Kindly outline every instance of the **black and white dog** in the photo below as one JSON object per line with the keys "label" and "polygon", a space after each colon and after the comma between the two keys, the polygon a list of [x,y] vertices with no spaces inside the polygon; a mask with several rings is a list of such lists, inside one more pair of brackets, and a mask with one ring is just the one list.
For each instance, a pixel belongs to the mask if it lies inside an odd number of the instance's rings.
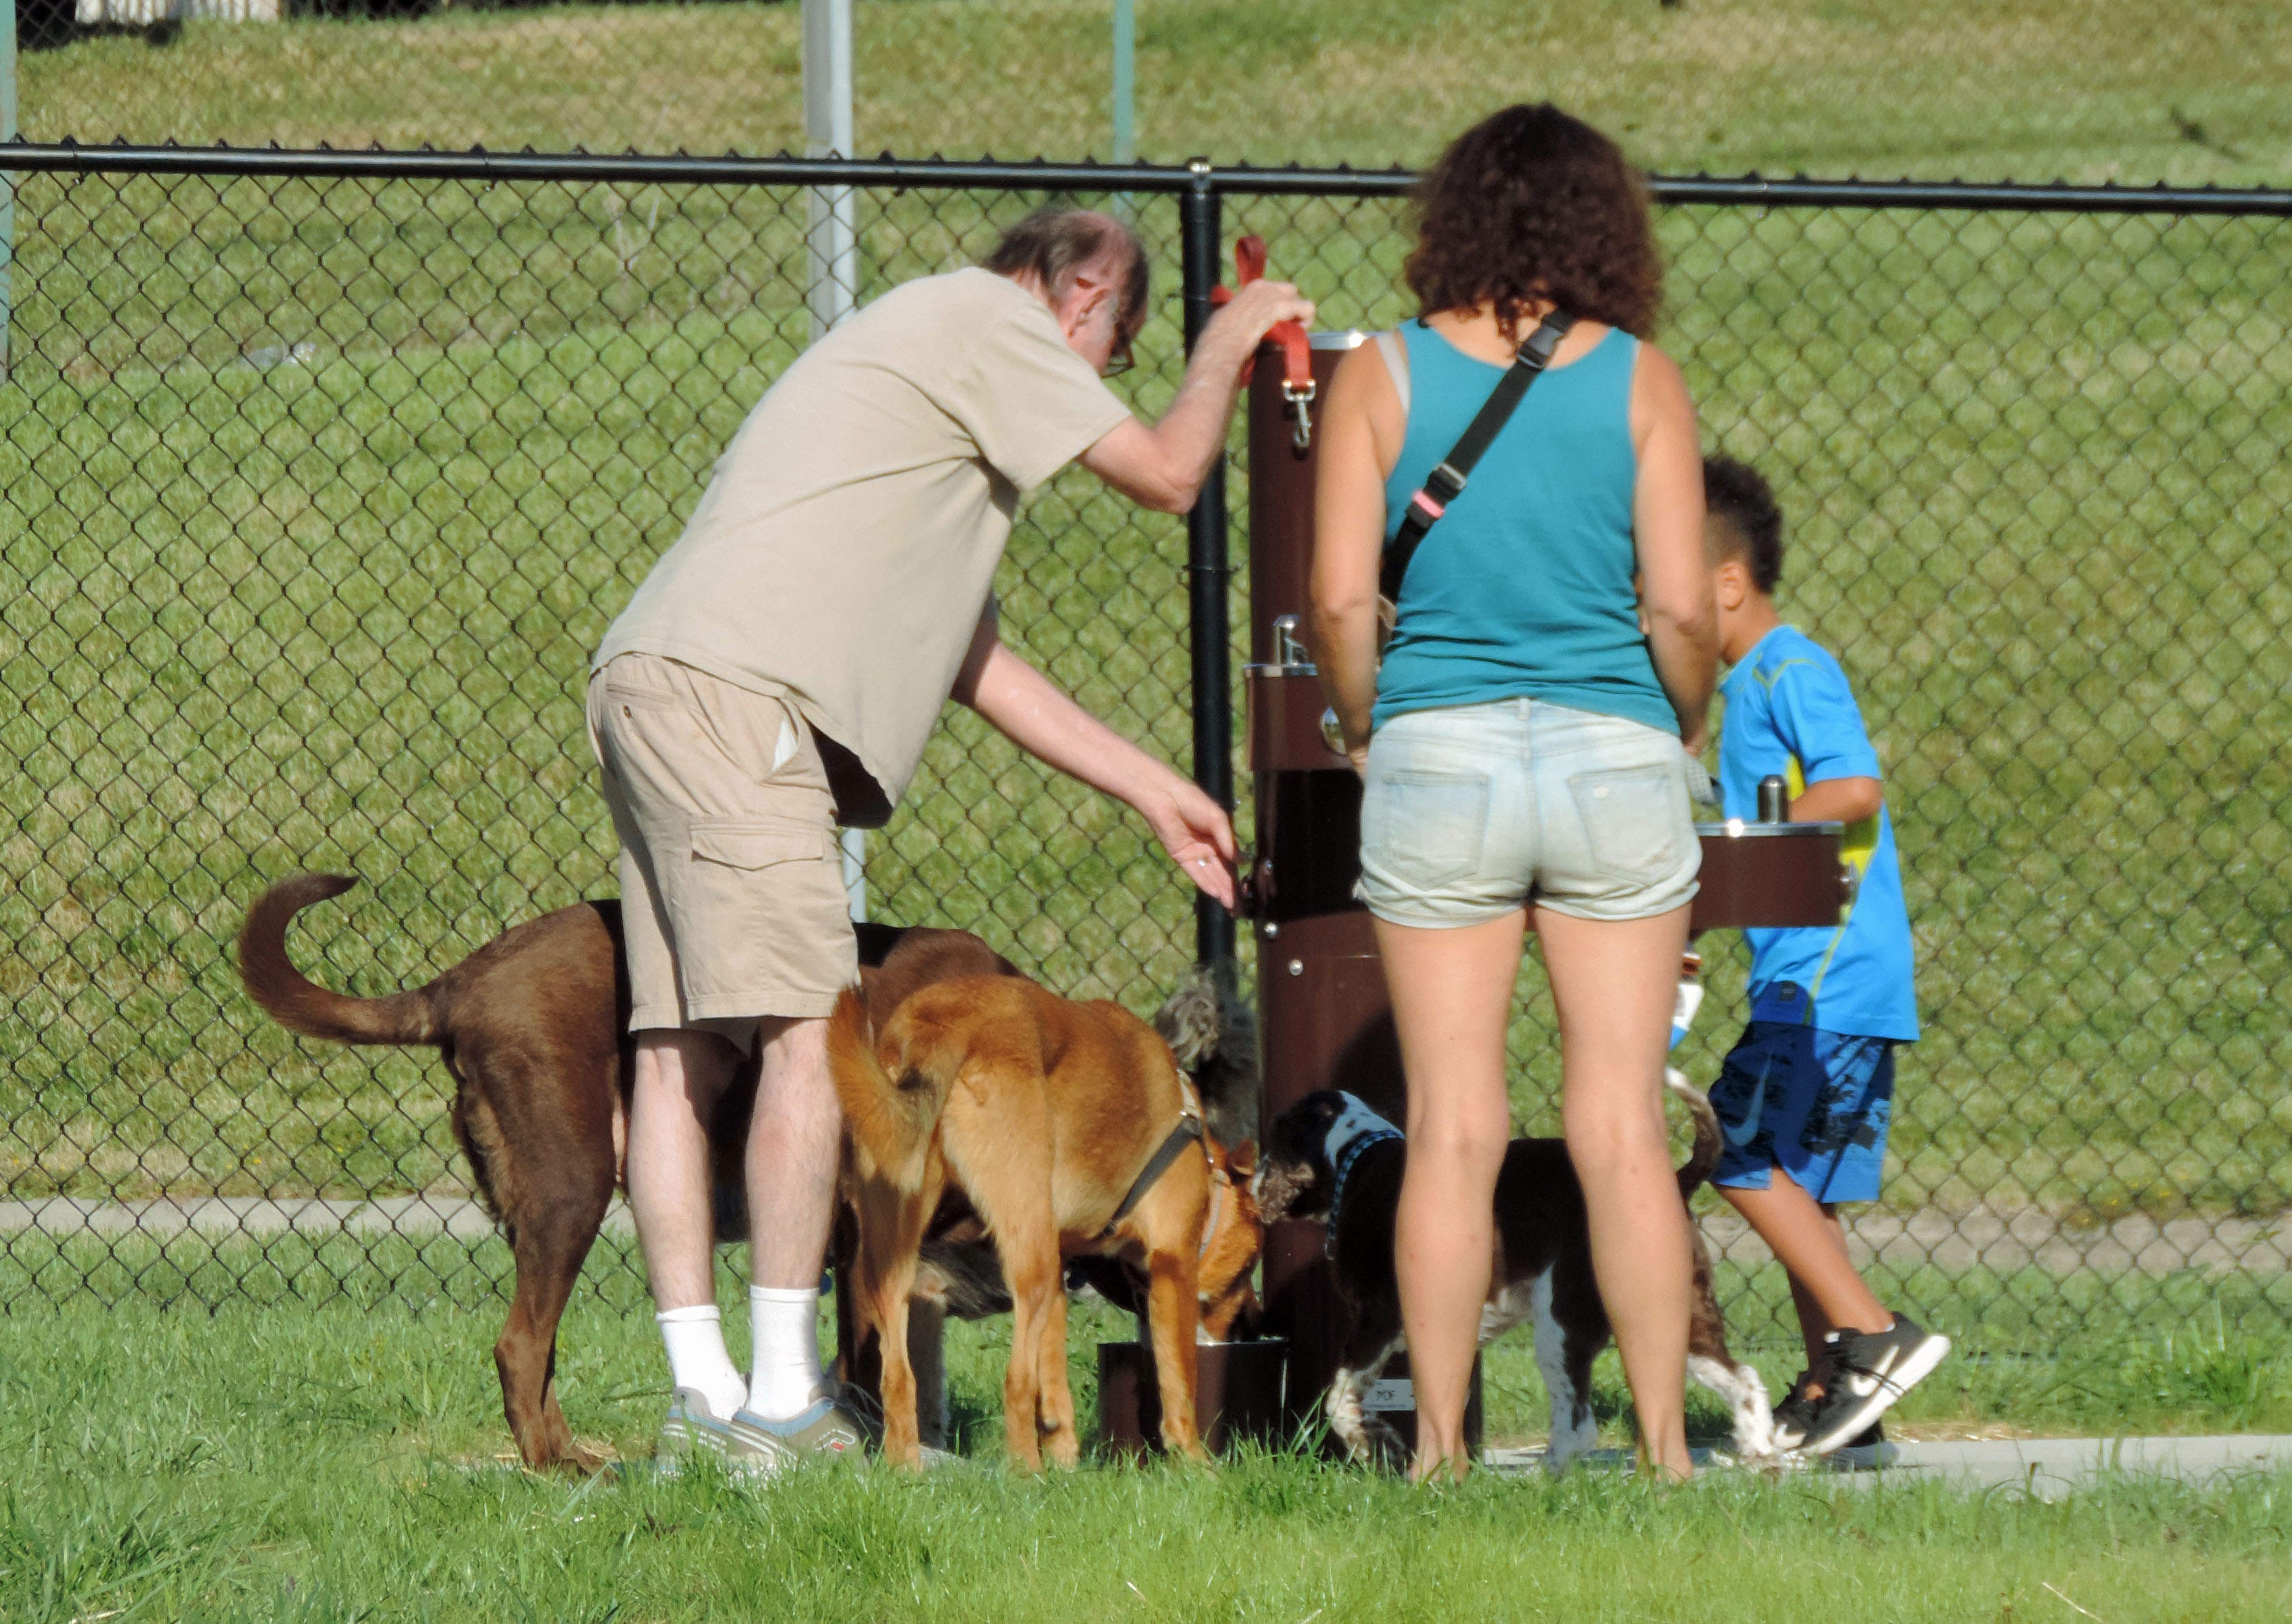
{"label": "black and white dog", "polygon": [[[1355,1459],[1402,1465],[1399,1434],[1363,1405],[1370,1386],[1403,1340],[1394,1262],[1395,1216],[1404,1164],[1404,1135],[1352,1094],[1323,1089],[1299,1101],[1275,1122],[1262,1153],[1257,1193],[1264,1221],[1322,1220],[1336,1289],[1353,1318],[1340,1368],[1326,1398],[1328,1422]],[[1589,1402],[1592,1363],[1612,1333],[1594,1281],[1581,1189],[1562,1139],[1523,1137],[1510,1142],[1499,1177],[1495,1202],[1496,1243],[1489,1295],[1482,1311],[1479,1340],[1483,1345],[1524,1321],[1534,1321],[1537,1361],[1552,1401],[1551,1443],[1545,1465],[1556,1471],[1596,1443],[1596,1427]],[[1730,1404],[1738,1458],[1764,1463],[1776,1458],[1769,1398],[1758,1372],[1731,1358],[1714,1296],[1710,1256],[1697,1233],[1690,1332],[1689,1374]],[[1685,1103],[1695,1122],[1695,1148],[1677,1176],[1683,1200],[1707,1178],[1721,1152],[1720,1129],[1707,1099],[1675,1071],[1667,1071],[1667,1087]]]}

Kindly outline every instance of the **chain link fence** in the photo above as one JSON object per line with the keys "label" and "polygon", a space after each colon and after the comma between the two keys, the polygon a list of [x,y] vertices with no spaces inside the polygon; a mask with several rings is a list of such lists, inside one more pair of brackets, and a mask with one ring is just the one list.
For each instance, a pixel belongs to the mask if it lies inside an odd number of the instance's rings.
{"label": "chain link fence", "polygon": [[[229,947],[248,901],[299,868],[357,874],[360,889],[303,917],[293,950],[319,980],[366,995],[424,981],[518,918],[610,890],[610,840],[580,721],[586,653],[687,514],[746,410],[811,335],[809,185],[828,173],[854,183],[859,297],[971,261],[1051,190],[1130,212],[1158,266],[1157,311],[1119,387],[1154,416],[1182,374],[1181,193],[1215,188],[1231,238],[1255,230],[1335,327],[1394,324],[1406,237],[1397,178],[1178,171],[128,152],[22,148],[0,445],[0,1302],[105,1290],[198,1299],[390,1290],[459,1299],[496,1289],[508,1260],[469,1198],[448,1127],[448,1081],[428,1052],[347,1051],[288,1038],[240,995]],[[1927,1038],[1903,1055],[1885,1203],[1855,1219],[1897,1301],[2000,1344],[2217,1305],[2232,1322],[2292,1315],[2292,200],[1665,182],[1658,190],[1672,283],[1664,343],[1686,367],[1710,443],[1765,470],[1789,515],[1785,611],[1842,656],[1880,747],[1904,860]],[[876,917],[973,929],[1061,990],[1151,1006],[1195,957],[1190,897],[1134,818],[1037,768],[951,708],[907,806],[867,847]],[[1006,634],[1099,715],[1178,763],[1192,750],[1186,521],[1139,512],[1070,471],[1026,508],[998,580]],[[1514,1045],[1519,1119],[1551,1132],[1556,1067],[1539,976],[1526,975]],[[1746,1337],[1782,1336],[1789,1307],[1757,1244],[1710,1212]],[[1714,996],[1684,1064],[1707,1083],[1740,1017],[1743,962],[1734,941],[1707,944]],[[642,1292],[608,1245],[590,1273],[609,1293]],[[1228,510],[1247,511],[1239,435]]]}

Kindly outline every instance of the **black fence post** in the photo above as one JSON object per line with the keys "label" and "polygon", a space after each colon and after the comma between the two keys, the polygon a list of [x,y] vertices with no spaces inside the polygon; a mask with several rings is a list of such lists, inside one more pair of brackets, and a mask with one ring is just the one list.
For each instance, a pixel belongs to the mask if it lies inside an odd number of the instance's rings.
{"label": "black fence post", "polygon": [[[1228,526],[1224,456],[1219,454],[1188,517],[1192,732],[1195,782],[1230,812],[1234,804],[1231,758]],[[1211,296],[1220,279],[1222,252],[1221,201],[1207,159],[1194,159],[1189,166],[1194,182],[1181,197],[1182,252],[1186,345],[1189,354],[1212,312]],[[1197,957],[1222,986],[1232,985],[1235,968],[1235,921],[1215,899],[1201,893],[1196,897]]]}

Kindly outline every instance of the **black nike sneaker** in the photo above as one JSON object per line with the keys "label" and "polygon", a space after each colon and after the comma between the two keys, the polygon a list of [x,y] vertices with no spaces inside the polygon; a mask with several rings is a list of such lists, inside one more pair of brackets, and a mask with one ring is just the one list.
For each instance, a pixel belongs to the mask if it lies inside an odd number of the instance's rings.
{"label": "black nike sneaker", "polygon": [[1925,1331],[1899,1313],[1891,1329],[1875,1334],[1845,1328],[1834,1331],[1826,1339],[1830,1357],[1825,1393],[1802,1448],[1808,1454],[1825,1455],[1852,1442],[1946,1356],[1951,1345],[1947,1337]]}

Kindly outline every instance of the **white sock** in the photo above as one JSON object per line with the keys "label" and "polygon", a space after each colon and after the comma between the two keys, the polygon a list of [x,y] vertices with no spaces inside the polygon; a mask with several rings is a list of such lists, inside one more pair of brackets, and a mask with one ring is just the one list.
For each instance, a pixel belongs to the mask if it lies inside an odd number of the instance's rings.
{"label": "white sock", "polygon": [[818,1289],[787,1289],[752,1286],[749,1291],[754,1373],[748,1400],[750,1412],[770,1421],[794,1418],[816,1402],[822,1378],[818,1337]]}
{"label": "white sock", "polygon": [[704,1395],[717,1419],[728,1419],[747,1402],[748,1386],[729,1356],[722,1336],[721,1310],[708,1304],[657,1313],[675,1386],[693,1389]]}

